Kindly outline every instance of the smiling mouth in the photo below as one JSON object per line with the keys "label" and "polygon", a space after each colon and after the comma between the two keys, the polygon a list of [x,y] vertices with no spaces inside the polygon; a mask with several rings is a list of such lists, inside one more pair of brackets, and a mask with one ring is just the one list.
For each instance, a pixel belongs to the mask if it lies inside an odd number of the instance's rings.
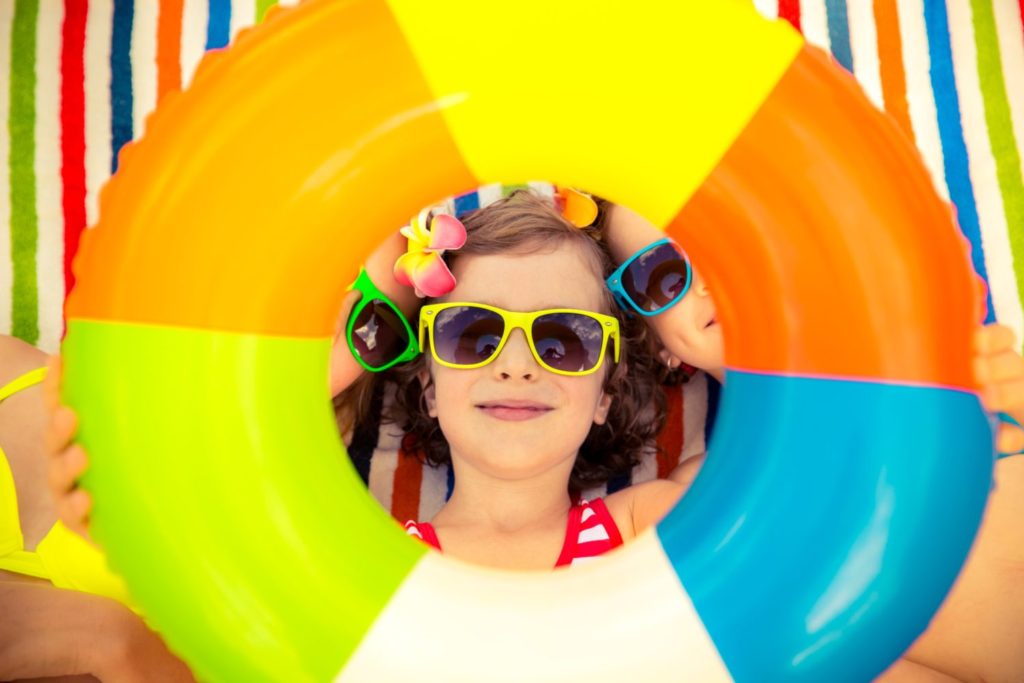
{"label": "smiling mouth", "polygon": [[543,404],[523,401],[497,401],[480,404],[475,406],[486,415],[495,419],[514,422],[531,420],[542,416],[550,412],[552,408]]}

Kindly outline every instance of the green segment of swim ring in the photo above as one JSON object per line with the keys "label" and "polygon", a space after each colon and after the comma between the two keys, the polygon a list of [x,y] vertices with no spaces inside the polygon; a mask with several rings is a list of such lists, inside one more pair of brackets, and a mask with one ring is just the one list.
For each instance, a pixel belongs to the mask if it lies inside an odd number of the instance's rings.
{"label": "green segment of swim ring", "polygon": [[155,628],[173,636],[169,646],[187,659],[200,679],[252,681],[325,681],[336,675],[406,575],[426,550],[405,537],[400,527],[368,495],[339,441],[327,388],[329,339],[294,339],[126,324],[71,320],[65,344],[64,400],[80,413],[79,439],[89,453],[90,465],[82,484],[94,497],[91,531]]}

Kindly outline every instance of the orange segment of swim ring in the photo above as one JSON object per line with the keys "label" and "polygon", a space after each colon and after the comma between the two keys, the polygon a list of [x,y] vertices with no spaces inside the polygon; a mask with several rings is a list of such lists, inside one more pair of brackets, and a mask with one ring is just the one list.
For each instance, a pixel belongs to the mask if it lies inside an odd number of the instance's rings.
{"label": "orange segment of swim ring", "polygon": [[[337,3],[317,13],[281,13],[273,18],[279,50],[254,50],[244,34],[232,48],[231,60],[206,59],[188,94],[149,120],[146,144],[123,154],[123,169],[139,163],[146,168],[120,174],[101,200],[100,223],[84,239],[75,267],[90,273],[70,295],[67,317],[160,324],[222,331],[313,337],[330,336],[333,331],[333,316],[363,257],[377,247],[378,225],[400,226],[409,219],[406,206],[424,206],[454,191],[479,185],[465,165],[397,25],[383,3]],[[202,146],[170,148],[170,140],[203,140]],[[312,36],[319,45],[314,62],[305,48]],[[290,69],[277,68],[278,54],[289,54]],[[127,232],[106,230],[105,226],[131,222]],[[252,75],[274,72],[275,78],[252,82]],[[324,78],[324,62],[338,65],[328,78]],[[163,126],[182,129],[175,135],[158,134]],[[303,239],[288,238],[294,227],[302,226]],[[309,16],[337,14],[310,25]],[[395,169],[405,166],[410,171],[396,178]],[[352,29],[339,35],[338,26]]]}
{"label": "orange segment of swim ring", "polygon": [[[683,243],[696,264],[719,279],[708,282],[717,306],[717,316],[726,332],[725,359],[728,368],[793,375],[862,378],[969,388],[974,384],[963,358],[970,356],[969,335],[946,334],[946,330],[969,328],[980,320],[974,285],[963,265],[970,260],[960,241],[930,239],[936,225],[952,221],[950,209],[936,193],[916,151],[889,118],[862,103],[863,97],[852,78],[836,78],[824,52],[806,47],[710,176],[666,229]],[[945,278],[949,283],[940,297],[929,291],[929,284]]]}

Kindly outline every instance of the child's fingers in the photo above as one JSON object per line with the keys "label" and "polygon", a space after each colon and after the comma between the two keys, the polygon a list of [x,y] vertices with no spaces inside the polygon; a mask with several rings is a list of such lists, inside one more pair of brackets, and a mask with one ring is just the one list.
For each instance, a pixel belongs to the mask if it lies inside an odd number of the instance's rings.
{"label": "child's fingers", "polygon": [[51,355],[47,357],[47,373],[43,383],[43,394],[46,409],[52,414],[56,411],[60,404],[60,383],[62,364],[60,356],[56,355]]}
{"label": "child's fingers", "polygon": [[77,414],[72,409],[62,406],[56,409],[52,414],[49,426],[44,437],[44,446],[49,454],[59,454],[71,441],[77,430],[78,424]]}
{"label": "child's fingers", "polygon": [[78,445],[73,445],[66,450],[62,456],[62,465],[66,478],[70,478],[71,481],[76,481],[85,471],[88,465],[87,457],[84,449]]}
{"label": "child's fingers", "polygon": [[1024,408],[1024,377],[1009,381],[1004,381],[986,385],[980,390],[980,396],[985,409],[990,412],[1005,412],[1017,417]]}
{"label": "child's fingers", "polygon": [[80,489],[76,489],[61,498],[57,503],[57,511],[61,520],[68,529],[87,539],[89,538],[88,531],[89,515],[91,511],[92,503],[91,497],[84,491]]}
{"label": "child's fingers", "polygon": [[1024,357],[1012,350],[1005,350],[997,353],[976,356],[974,360],[974,372],[976,381],[981,385],[1024,377]]}
{"label": "child's fingers", "polygon": [[1016,453],[1024,449],[1024,429],[1005,423],[1001,423],[997,432],[996,449],[1001,453]]}
{"label": "child's fingers", "polygon": [[51,459],[47,469],[47,475],[51,493],[55,499],[59,499],[68,492],[75,488],[76,481],[84,472],[87,467],[87,459],[84,449],[76,445],[67,449]]}
{"label": "child's fingers", "polygon": [[978,328],[974,334],[973,343],[975,353],[983,355],[1005,350],[1011,350],[1015,348],[1015,337],[1011,328],[998,324],[992,324]]}

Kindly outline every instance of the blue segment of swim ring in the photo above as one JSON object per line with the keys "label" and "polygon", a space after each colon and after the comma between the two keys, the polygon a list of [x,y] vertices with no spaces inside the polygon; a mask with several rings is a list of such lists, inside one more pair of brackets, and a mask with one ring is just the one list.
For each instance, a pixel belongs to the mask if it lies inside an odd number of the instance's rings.
{"label": "blue segment of swim ring", "polygon": [[788,377],[729,371],[706,464],[685,497],[656,528],[664,549],[731,674],[738,681],[868,681],[880,673],[923,631],[957,575],[977,531],[992,480],[994,454],[990,426],[976,396],[963,391],[868,382]]}

